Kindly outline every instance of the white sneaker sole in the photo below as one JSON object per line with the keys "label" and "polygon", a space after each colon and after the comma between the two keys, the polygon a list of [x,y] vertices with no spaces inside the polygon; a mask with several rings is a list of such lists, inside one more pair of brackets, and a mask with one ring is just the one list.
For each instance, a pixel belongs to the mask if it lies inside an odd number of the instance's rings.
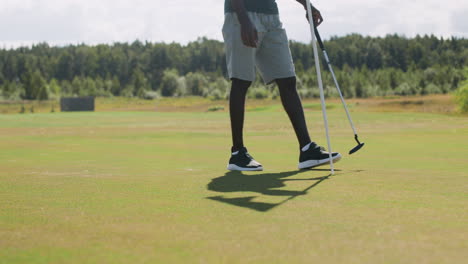
{"label": "white sneaker sole", "polygon": [[[316,167],[324,165],[329,164],[330,160],[330,158],[326,158],[328,159],[316,160],[309,160],[299,163],[298,168],[301,169],[307,169]],[[339,154],[333,158],[333,163],[337,163],[342,158],[341,154]]]}
{"label": "white sneaker sole", "polygon": [[253,168],[246,168],[240,167],[234,164],[229,164],[227,167],[228,170],[233,171],[263,171],[263,167]]}

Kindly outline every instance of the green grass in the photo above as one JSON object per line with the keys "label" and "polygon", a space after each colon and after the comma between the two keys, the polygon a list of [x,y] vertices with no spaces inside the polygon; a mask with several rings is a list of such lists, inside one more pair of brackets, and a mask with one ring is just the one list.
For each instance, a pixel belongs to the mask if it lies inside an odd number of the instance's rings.
{"label": "green grass", "polygon": [[[352,133],[342,110],[338,107],[329,110],[332,145],[345,156],[336,166],[336,175],[329,178],[327,170],[296,171],[298,145],[286,115],[278,105],[255,108],[246,114],[245,134],[247,146],[256,159],[263,163],[266,171],[255,173],[227,173],[225,169],[231,145],[228,112],[161,113],[143,112],[50,113],[0,115],[0,263],[431,263],[463,263],[468,256],[467,187],[468,121],[467,117],[422,113],[373,112],[353,107],[352,116],[366,147],[351,156],[345,153],[355,145]],[[322,145],[326,145],[320,112],[312,105],[306,114],[312,136]]]}

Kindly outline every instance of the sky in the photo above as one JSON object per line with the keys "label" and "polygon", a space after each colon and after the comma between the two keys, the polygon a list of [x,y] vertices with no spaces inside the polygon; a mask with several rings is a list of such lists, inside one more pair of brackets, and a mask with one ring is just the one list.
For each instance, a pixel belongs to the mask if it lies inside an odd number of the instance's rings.
{"label": "sky", "polygon": [[[203,36],[212,39],[222,40],[221,29],[223,22],[224,0],[58,0],[0,0],[0,48],[10,48],[42,42],[47,42],[53,45],[80,44],[78,43],[94,44],[120,42],[132,42],[136,40],[167,43],[174,42],[185,44]],[[319,28],[322,37],[326,39],[332,36],[342,36],[353,33],[374,36],[382,36],[395,33],[409,37],[428,34],[444,37],[454,36],[468,38],[468,1],[462,0],[315,0],[311,2],[321,11],[325,21]],[[294,0],[277,0],[280,11],[281,19],[290,39],[302,42],[310,42],[310,33],[303,8]]]}

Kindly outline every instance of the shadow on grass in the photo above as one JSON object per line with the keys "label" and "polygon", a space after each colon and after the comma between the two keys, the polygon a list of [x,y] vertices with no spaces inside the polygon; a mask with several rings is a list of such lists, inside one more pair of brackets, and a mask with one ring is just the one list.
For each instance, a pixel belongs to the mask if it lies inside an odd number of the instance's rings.
{"label": "shadow on grass", "polygon": [[[293,171],[278,173],[268,173],[248,175],[236,171],[228,172],[224,175],[213,179],[207,186],[208,190],[225,193],[234,192],[255,192],[264,195],[286,197],[284,200],[278,203],[272,203],[256,202],[252,200],[258,196],[252,196],[233,198],[226,198],[222,196],[207,197],[208,199],[254,210],[262,212],[266,212],[291,200],[298,196],[306,194],[311,189],[330,177],[329,175],[320,177],[301,179],[289,179],[287,178],[304,172],[317,171],[328,171],[330,170],[319,169],[314,170]],[[276,189],[286,186],[285,181],[313,181],[313,184],[301,191]]]}

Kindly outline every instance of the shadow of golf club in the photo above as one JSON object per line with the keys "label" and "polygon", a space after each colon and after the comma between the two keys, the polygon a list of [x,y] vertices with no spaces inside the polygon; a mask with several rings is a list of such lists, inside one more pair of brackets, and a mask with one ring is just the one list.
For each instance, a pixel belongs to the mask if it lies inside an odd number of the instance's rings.
{"label": "shadow of golf club", "polygon": [[[207,186],[208,190],[224,193],[235,192],[254,192],[262,195],[288,197],[279,203],[272,203],[256,202],[252,200],[258,196],[253,196],[230,198],[220,196],[206,197],[208,199],[254,210],[262,212],[266,212],[291,200],[298,196],[306,194],[311,189],[315,187],[325,180],[331,177],[330,175],[319,177],[300,179],[289,179],[287,178],[311,170],[303,170],[299,171],[293,171],[277,173],[268,173],[249,175],[234,171],[232,172],[228,172],[223,176],[212,179],[210,183]],[[288,190],[282,190],[277,188],[285,187],[287,181],[313,181],[314,183],[302,191]],[[330,171],[318,169],[317,171]]]}

